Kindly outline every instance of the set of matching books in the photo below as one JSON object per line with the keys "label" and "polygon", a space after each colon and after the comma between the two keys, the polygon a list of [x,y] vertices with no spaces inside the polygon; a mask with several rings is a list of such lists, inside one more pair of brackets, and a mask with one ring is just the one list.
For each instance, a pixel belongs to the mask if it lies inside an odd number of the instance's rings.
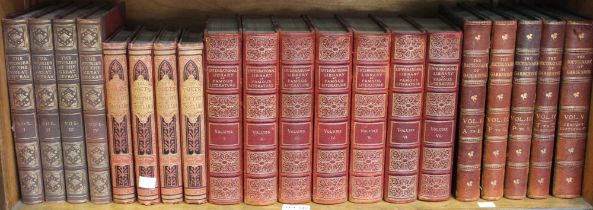
{"label": "set of matching books", "polygon": [[438,8],[441,18],[383,17],[214,17],[208,19],[204,35],[189,30],[136,28],[124,27],[123,5],[78,3],[53,5],[3,19],[6,67],[21,192],[24,204],[51,201],[121,203],[194,203],[269,205],[277,202],[334,204],[349,201],[354,203],[432,201],[447,201],[454,190],[456,199],[466,201],[549,197],[572,198],[580,196],[588,121],[593,51],[593,21],[556,9],[519,5],[461,5]]}

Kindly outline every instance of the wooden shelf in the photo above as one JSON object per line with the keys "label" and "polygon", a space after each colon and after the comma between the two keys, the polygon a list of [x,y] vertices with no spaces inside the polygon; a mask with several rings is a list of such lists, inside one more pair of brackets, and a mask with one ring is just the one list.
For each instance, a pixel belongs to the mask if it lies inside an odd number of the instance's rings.
{"label": "wooden shelf", "polygon": [[[268,206],[252,206],[243,204],[235,205],[220,205],[206,204],[200,205],[184,204],[161,204],[149,206],[144,206],[137,203],[131,204],[115,204],[97,205],[90,203],[79,204],[59,203],[46,203],[35,205],[26,205],[21,203],[14,208],[14,210],[109,210],[198,210],[202,209],[215,210],[280,210],[283,205],[279,203]],[[409,210],[432,209],[436,210],[441,209],[485,209],[479,207],[477,202],[461,202],[453,199],[443,202],[424,202],[418,201],[407,204],[393,204],[385,202],[370,204],[360,204],[346,203],[334,205],[324,205],[309,203],[312,210]],[[564,209],[593,210],[593,207],[582,198],[570,199],[549,198],[547,199],[537,200],[533,199],[515,200],[503,199],[493,202],[496,206],[496,209]]]}

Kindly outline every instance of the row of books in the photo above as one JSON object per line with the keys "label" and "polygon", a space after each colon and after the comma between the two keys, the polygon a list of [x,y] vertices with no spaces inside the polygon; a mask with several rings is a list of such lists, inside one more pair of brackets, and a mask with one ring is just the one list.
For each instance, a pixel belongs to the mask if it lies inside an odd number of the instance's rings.
{"label": "row of books", "polygon": [[448,200],[454,190],[456,200],[466,201],[549,197],[574,198],[580,196],[590,96],[593,40],[593,21],[556,9],[522,5],[500,6],[463,4],[438,8],[441,18],[383,17],[214,17],[207,20],[203,41],[200,33],[174,29],[124,28],[123,5],[64,4],[50,6],[3,20],[3,26],[11,111],[23,203],[66,200],[70,202],[129,203],[137,200],[143,204],[188,202],[195,203],[270,205],[277,202],[334,204],[343,202],[370,203],[383,200],[394,203]]}

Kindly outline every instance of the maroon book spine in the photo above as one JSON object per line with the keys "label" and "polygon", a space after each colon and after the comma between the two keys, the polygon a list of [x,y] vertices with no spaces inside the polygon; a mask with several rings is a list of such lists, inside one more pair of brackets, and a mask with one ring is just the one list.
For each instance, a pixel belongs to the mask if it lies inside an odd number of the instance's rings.
{"label": "maroon book spine", "polygon": [[566,27],[564,55],[562,65],[558,119],[558,123],[554,164],[553,187],[552,191],[555,197],[566,198],[576,198],[581,196],[581,188],[582,184],[585,152],[589,116],[592,75],[591,76],[593,53],[593,26],[590,20],[580,20],[578,21],[568,21]]}
{"label": "maroon book spine", "polygon": [[417,200],[418,174],[422,125],[422,120],[424,93],[426,45],[426,32],[419,31],[407,32],[394,30],[391,34],[392,38],[390,76],[389,110],[388,145],[386,153],[386,166],[384,199],[388,202],[395,203],[407,203]]}
{"label": "maroon book spine", "polygon": [[281,31],[279,32],[280,44],[280,89],[281,93],[280,100],[280,120],[279,125],[280,129],[279,164],[279,202],[284,203],[305,203],[311,201],[311,182],[312,160],[314,88],[314,57],[315,37],[312,31],[305,32]]}
{"label": "maroon book spine", "polygon": [[385,139],[386,134],[387,100],[389,81],[389,66],[390,34],[383,31],[379,32],[360,32],[353,28],[353,63],[352,100],[351,138],[349,184],[349,201],[356,203],[370,203],[382,201],[384,165]]}
{"label": "maroon book spine", "polygon": [[427,72],[424,110],[423,131],[421,147],[419,185],[418,199],[425,201],[443,201],[449,199],[451,190],[451,185],[453,158],[453,149],[455,136],[456,116],[458,101],[459,78],[461,57],[461,45],[462,35],[461,31],[447,31],[445,32],[429,32],[428,37],[428,50]]}
{"label": "maroon book spine", "polygon": [[534,115],[532,142],[530,155],[529,170],[527,189],[527,196],[530,198],[547,198],[550,193],[550,188],[551,178],[557,115],[560,81],[561,70],[565,33],[565,21],[545,21],[541,32],[542,36],[540,51],[539,67],[537,79],[537,91]]}
{"label": "maroon book spine", "polygon": [[240,32],[214,33],[206,31],[205,36],[206,91],[207,133],[208,145],[207,149],[208,165],[208,201],[214,204],[237,204],[243,201],[243,187],[242,128],[242,64],[242,49],[242,37]]}

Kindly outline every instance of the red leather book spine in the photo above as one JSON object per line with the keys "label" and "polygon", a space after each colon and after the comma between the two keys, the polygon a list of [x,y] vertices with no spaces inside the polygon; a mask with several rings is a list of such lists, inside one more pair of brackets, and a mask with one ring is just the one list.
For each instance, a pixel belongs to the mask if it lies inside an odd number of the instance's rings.
{"label": "red leather book spine", "polygon": [[169,43],[156,43],[154,47],[154,63],[156,111],[157,138],[159,163],[159,175],[161,199],[163,203],[178,203],[183,201],[183,196],[181,146],[179,108],[178,85],[178,74],[176,48],[177,42]]}
{"label": "red leather book spine", "polygon": [[539,66],[539,51],[541,36],[541,30],[542,24],[540,20],[531,21],[523,20],[519,20],[518,23],[515,61],[515,65],[513,75],[509,136],[507,148],[504,188],[504,197],[511,199],[522,199],[526,197],[532,134],[534,109],[536,98],[537,77]]}
{"label": "red leather book spine", "polygon": [[208,201],[214,204],[239,204],[243,199],[243,186],[242,129],[242,80],[241,52],[242,38],[240,33],[206,33],[205,37],[206,63],[206,95],[207,117],[207,130],[208,146],[207,150],[208,164]]}
{"label": "red leather book spine", "polygon": [[333,204],[346,202],[348,198],[348,164],[349,150],[351,85],[352,37],[351,32],[343,33],[326,33],[317,31],[316,36],[315,91],[315,111],[314,138],[313,183],[313,201],[322,204]]}
{"label": "red leather book spine", "polygon": [[115,203],[130,203],[134,202],[136,197],[135,186],[133,148],[131,129],[130,100],[130,94],[127,52],[127,42],[119,43],[113,43],[103,42],[103,53],[106,95],[107,121],[108,138],[110,143],[110,157],[111,179],[113,195],[113,199]]}
{"label": "red leather book spine", "polygon": [[205,131],[204,98],[204,80],[203,57],[203,43],[201,42],[181,43],[178,46],[178,52],[179,83],[180,105],[181,135],[181,143],[183,163],[183,177],[184,197],[185,203],[199,204],[207,202],[206,191],[206,169],[205,142],[206,138]]}
{"label": "red leather book spine", "polygon": [[311,188],[312,156],[314,100],[314,57],[315,37],[313,32],[300,33],[292,32],[284,32],[279,32],[280,42],[280,89],[281,93],[280,100],[280,120],[279,125],[280,129],[279,164],[279,202],[284,203],[303,203],[310,202],[311,198]]}
{"label": "red leather book spine", "polygon": [[481,185],[482,189],[481,198],[487,200],[498,200],[503,196],[504,168],[506,156],[510,111],[515,45],[517,25],[516,21],[512,20],[507,21],[494,21],[493,24],[491,40],[490,69],[488,83],[488,88],[486,110],[486,116],[485,137],[483,147],[482,170],[482,176]]}
{"label": "red leather book spine", "polygon": [[560,80],[565,33],[565,22],[561,21],[555,21],[553,22],[544,22],[541,34],[542,38],[540,48],[540,52],[539,67],[537,79],[537,91],[534,115],[532,142],[530,155],[529,171],[527,189],[527,196],[531,198],[548,198],[551,179],[555,135],[559,94]]}
{"label": "red leather book spine", "polygon": [[352,93],[351,146],[350,169],[349,178],[350,182],[349,191],[349,201],[356,203],[370,203],[377,202],[382,200],[384,165],[385,139],[387,130],[386,126],[388,85],[389,87],[390,33],[377,33],[369,34],[353,32],[353,68]]}
{"label": "red leather book spine", "polygon": [[463,33],[465,37],[463,40],[463,50],[459,110],[458,146],[457,155],[456,178],[456,199],[463,201],[475,201],[479,199],[480,195],[480,176],[482,156],[482,146],[487,88],[490,40],[492,26],[491,21],[469,21],[465,20],[463,27]]}
{"label": "red leather book spine", "polygon": [[557,134],[554,164],[553,187],[552,191],[555,197],[566,198],[576,198],[581,196],[582,177],[583,173],[585,149],[588,125],[591,91],[591,76],[593,53],[593,26],[590,20],[585,21],[568,21],[566,27],[564,55],[562,65],[562,78],[560,88],[560,94],[558,118],[558,129]]}
{"label": "red leather book spine", "polygon": [[244,103],[244,163],[245,167],[244,176],[245,203],[252,205],[269,205],[277,202],[278,152],[278,120],[277,115],[278,105],[279,75],[278,32],[267,33],[243,32],[244,43],[243,54]]}
{"label": "red leather book spine", "polygon": [[391,62],[392,62],[390,75],[389,118],[388,141],[389,145],[386,152],[386,161],[385,188],[384,197],[385,201],[393,203],[407,203],[417,200],[417,193],[421,136],[422,132],[422,119],[425,82],[426,70],[425,72],[426,42],[427,37],[425,32],[410,33],[400,32],[392,32],[392,51]]}
{"label": "red leather book spine", "polygon": [[[136,183],[139,203],[145,205],[155,204],[160,202],[159,182],[158,157],[155,108],[154,97],[154,90],[153,59],[152,52],[153,44],[151,42],[147,44],[138,44],[132,43],[129,45],[128,58],[129,64],[130,85],[132,124],[132,133],[135,144],[134,150]],[[145,180],[148,182],[154,182],[154,188],[147,188],[147,186],[140,186],[140,182]]]}
{"label": "red leather book spine", "polygon": [[455,136],[456,116],[458,101],[459,78],[461,57],[461,47],[462,33],[460,32],[433,32],[429,33],[428,42],[428,55],[423,127],[420,162],[420,170],[418,199],[425,201],[443,201],[449,199],[451,190],[451,185],[453,158],[453,149]]}

